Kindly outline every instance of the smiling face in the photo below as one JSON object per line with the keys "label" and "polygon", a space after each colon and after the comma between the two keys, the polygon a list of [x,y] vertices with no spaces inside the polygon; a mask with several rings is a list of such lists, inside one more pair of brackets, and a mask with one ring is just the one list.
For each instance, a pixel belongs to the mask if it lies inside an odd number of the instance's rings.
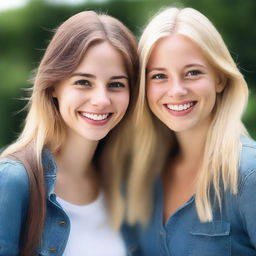
{"label": "smiling face", "polygon": [[182,132],[198,128],[203,129],[209,125],[216,99],[216,93],[223,91],[223,84],[212,67],[208,62],[200,49],[196,44],[186,37],[181,35],[172,35],[159,40],[153,49],[147,66],[146,83],[148,103],[153,113],[167,126],[172,130],[176,132]]}
{"label": "smiling face", "polygon": [[92,46],[88,49],[80,64],[69,78],[63,81],[54,87],[53,93],[53,97],[57,98],[59,106],[59,111],[67,129],[67,136],[76,134],[87,140],[97,141],[105,137],[112,128],[117,125],[124,115],[128,106],[129,100],[129,87],[128,78],[123,59],[120,53],[107,42],[103,42]]}

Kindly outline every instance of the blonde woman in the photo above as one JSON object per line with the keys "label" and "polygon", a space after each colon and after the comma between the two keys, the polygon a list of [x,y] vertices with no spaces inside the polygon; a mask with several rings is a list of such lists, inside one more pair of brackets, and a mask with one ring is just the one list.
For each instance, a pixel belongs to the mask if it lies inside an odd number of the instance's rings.
{"label": "blonde woman", "polygon": [[0,165],[0,256],[60,255],[71,256],[87,255],[122,256],[126,255],[125,247],[119,232],[115,231],[112,227],[119,227],[122,215],[119,191],[116,185],[120,175],[116,167],[119,145],[126,143],[125,131],[129,129],[129,117],[136,94],[136,74],[138,63],[136,41],[132,34],[121,22],[107,15],[100,15],[92,11],[85,11],[72,16],[59,27],[48,46],[36,74],[24,129],[16,142],[5,149],[1,156]]}
{"label": "blonde woman", "polygon": [[139,243],[140,255],[153,256],[157,255],[198,256],[256,255],[256,177],[256,143],[249,138],[241,121],[241,117],[247,102],[248,90],[246,82],[239,71],[221,37],[214,26],[204,15],[192,8],[169,8],[156,15],[145,28],[139,43],[139,50],[141,66],[139,95],[136,107],[137,129],[135,135],[135,148],[130,179],[128,186],[128,220],[130,224],[138,224],[136,229],[130,230],[124,229],[128,242],[132,246],[135,237]]}

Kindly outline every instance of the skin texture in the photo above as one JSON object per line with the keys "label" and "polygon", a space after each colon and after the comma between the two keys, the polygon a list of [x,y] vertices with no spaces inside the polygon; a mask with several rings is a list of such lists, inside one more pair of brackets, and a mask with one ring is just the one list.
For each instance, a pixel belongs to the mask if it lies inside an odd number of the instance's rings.
{"label": "skin texture", "polygon": [[[74,72],[69,79],[65,80],[56,87],[54,91],[53,96],[57,98],[61,115],[66,125],[69,136],[73,136],[74,133],[83,139],[92,140],[99,140],[106,136],[109,131],[119,122],[124,115],[128,106],[129,100],[129,95],[128,78],[121,55],[108,43],[104,42],[90,47],[78,67]],[[93,116],[86,117],[85,114],[104,115],[111,114],[108,118],[101,120],[92,120]],[[97,117],[102,119],[102,116]]]}
{"label": "skin texture", "polygon": [[[200,49],[189,39],[181,35],[174,35],[161,39],[155,46],[150,57],[147,68],[147,94],[149,105],[153,113],[165,124],[172,130],[176,132],[181,132],[193,129],[199,129],[210,121],[211,113],[215,104],[216,96],[216,92],[223,89],[222,84],[218,82],[218,78],[214,70],[204,57]],[[189,103],[194,105],[183,111],[177,111],[169,109],[178,107],[185,104],[187,108]]]}

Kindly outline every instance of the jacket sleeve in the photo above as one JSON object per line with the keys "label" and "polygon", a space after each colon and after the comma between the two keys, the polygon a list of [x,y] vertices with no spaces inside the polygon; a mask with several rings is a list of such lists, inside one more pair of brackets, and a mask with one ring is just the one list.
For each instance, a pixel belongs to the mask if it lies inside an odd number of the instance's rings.
{"label": "jacket sleeve", "polygon": [[244,226],[250,238],[250,242],[256,250],[256,169],[254,169],[249,172],[243,180],[243,181],[240,188],[239,195],[239,202],[240,212],[242,216]]}
{"label": "jacket sleeve", "polygon": [[29,185],[27,173],[25,167],[21,163],[11,160],[1,160],[0,163],[0,256],[14,256],[19,255],[19,250],[21,238],[21,233],[25,222],[28,204],[29,192]]}

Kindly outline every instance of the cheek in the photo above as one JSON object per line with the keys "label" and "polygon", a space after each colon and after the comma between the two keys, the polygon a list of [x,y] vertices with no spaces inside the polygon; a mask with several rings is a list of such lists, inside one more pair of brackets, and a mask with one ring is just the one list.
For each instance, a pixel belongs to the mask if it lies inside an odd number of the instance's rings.
{"label": "cheek", "polygon": [[146,93],[147,99],[149,106],[151,106],[157,103],[157,102],[162,96],[163,92],[161,88],[162,87],[151,85],[152,84],[148,84],[146,90],[147,90]]}
{"label": "cheek", "polygon": [[216,96],[215,83],[213,81],[209,81],[203,80],[199,83],[195,84],[193,89],[195,93],[200,95],[201,97],[206,98],[209,100],[214,99]]}
{"label": "cheek", "polygon": [[201,94],[199,95],[202,99],[204,103],[204,107],[205,111],[210,112],[211,112],[215,105],[216,99],[215,83],[211,83],[207,82],[209,83],[200,84],[197,89],[197,92]]}
{"label": "cheek", "polygon": [[126,93],[123,93],[119,95],[115,95],[115,98],[114,96],[113,100],[115,103],[117,109],[121,112],[125,113],[128,107],[129,103],[129,92],[124,92]]}
{"label": "cheek", "polygon": [[216,93],[215,86],[213,83],[212,85],[207,87],[203,92],[205,94],[205,98],[207,98],[209,102],[210,103],[214,104],[216,99]]}
{"label": "cheek", "polygon": [[59,96],[58,99],[59,107],[61,112],[65,111],[65,112],[69,110],[67,109],[73,109],[80,105],[84,100],[81,93],[75,92],[77,91],[70,91],[66,92]]}

